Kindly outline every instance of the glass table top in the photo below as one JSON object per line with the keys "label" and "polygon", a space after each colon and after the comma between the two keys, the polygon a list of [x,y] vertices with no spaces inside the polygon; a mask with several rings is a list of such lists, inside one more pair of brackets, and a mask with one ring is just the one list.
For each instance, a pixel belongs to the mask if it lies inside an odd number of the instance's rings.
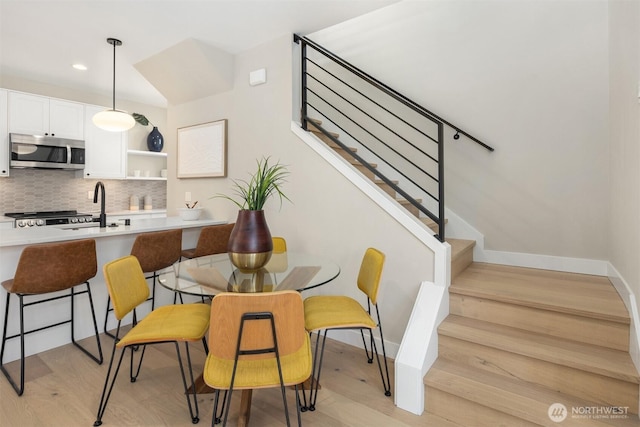
{"label": "glass table top", "polygon": [[212,255],[181,261],[161,274],[159,280],[162,286],[173,291],[186,294],[202,296],[212,296],[218,293],[230,291],[237,292],[259,292],[279,290],[296,290],[301,291],[311,289],[329,282],[337,277],[340,273],[340,268],[335,262],[320,256],[288,251],[283,253],[274,253],[266,266],[255,272],[243,271],[236,268],[230,261],[227,253]]}

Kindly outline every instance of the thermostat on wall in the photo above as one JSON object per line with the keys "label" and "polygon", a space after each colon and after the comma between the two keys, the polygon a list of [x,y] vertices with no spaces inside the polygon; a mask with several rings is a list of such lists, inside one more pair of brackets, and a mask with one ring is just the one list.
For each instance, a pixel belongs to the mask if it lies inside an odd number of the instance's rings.
{"label": "thermostat on wall", "polygon": [[262,69],[261,69],[250,72],[249,78],[249,82],[251,86],[259,85],[262,84],[266,83],[266,69],[264,68]]}

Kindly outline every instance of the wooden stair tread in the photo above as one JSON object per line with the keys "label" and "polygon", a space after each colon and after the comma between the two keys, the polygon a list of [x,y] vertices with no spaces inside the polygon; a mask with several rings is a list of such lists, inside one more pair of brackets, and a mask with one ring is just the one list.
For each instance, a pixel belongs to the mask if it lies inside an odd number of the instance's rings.
{"label": "wooden stair tread", "polygon": [[454,422],[433,414],[426,413],[421,416],[421,421],[425,421],[424,425],[428,426],[445,427],[463,427],[458,424]]}
{"label": "wooden stair tread", "polygon": [[[356,167],[361,167],[365,168],[365,166],[361,163],[354,159],[353,159],[349,161],[350,164]],[[369,163],[370,166],[375,169],[378,165],[375,163]]]}
{"label": "wooden stair tread", "polygon": [[[325,134],[321,131],[321,130],[317,128],[316,124],[321,126],[322,122],[317,120],[308,119],[309,131],[323,135]],[[327,132],[331,135],[337,139],[339,136],[339,134],[334,132]]]}
{"label": "wooden stair tread", "polygon": [[548,426],[557,425],[548,418],[548,408],[554,403],[561,403],[567,407],[570,415],[560,424],[564,426],[582,426],[586,425],[603,426],[613,425],[622,426],[637,426],[637,415],[631,414],[625,419],[614,419],[610,420],[598,419],[585,420],[571,417],[572,407],[599,406],[600,405],[563,394],[535,384],[494,374],[486,371],[476,370],[455,362],[439,359],[434,364],[423,380],[427,386],[488,407],[533,423]]}
{"label": "wooden stair tread", "polygon": [[440,334],[513,353],[593,373],[634,383],[640,384],[640,378],[628,353],[621,351],[550,336],[454,315],[450,315],[443,321],[438,330]]}
{"label": "wooden stair tread", "polygon": [[[376,178],[375,178],[373,182],[377,185],[381,186],[384,185],[388,185],[388,184],[380,179]],[[396,185],[398,184],[398,181],[396,180],[391,180],[392,183]]]}
{"label": "wooden stair tread", "polygon": [[566,313],[592,317],[626,324],[630,324],[629,316],[624,304],[609,280],[605,277],[501,265],[481,263],[474,263],[458,276],[450,288],[450,292]]}
{"label": "wooden stair tread", "polygon": [[[401,198],[396,199],[397,202],[404,206],[407,205],[413,206],[407,199]],[[415,199],[418,203],[422,202],[422,199],[418,198],[419,199]]]}

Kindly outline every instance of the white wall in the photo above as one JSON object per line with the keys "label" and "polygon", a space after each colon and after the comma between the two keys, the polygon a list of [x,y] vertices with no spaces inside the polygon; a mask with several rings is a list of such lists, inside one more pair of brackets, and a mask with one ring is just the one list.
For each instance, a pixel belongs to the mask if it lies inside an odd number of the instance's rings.
{"label": "white wall", "polygon": [[636,311],[640,312],[640,266],[639,258],[640,246],[640,97],[638,92],[640,88],[640,2],[626,0],[624,1],[610,1],[609,6],[610,92],[610,168],[611,172],[610,185],[610,249],[610,261],[626,282],[636,297]]}
{"label": "white wall", "polygon": [[[285,201],[281,208],[276,200],[270,201],[265,208],[271,234],[285,236],[289,249],[325,255],[339,263],[342,271],[338,279],[321,288],[318,292],[349,294],[362,300],[355,286],[355,279],[365,248],[375,246],[387,254],[380,300],[386,340],[399,345],[421,281],[433,279],[433,254],[390,217],[381,211],[365,196],[325,163],[323,159],[290,132],[292,88],[292,36],[286,35],[235,57],[235,83],[232,91],[192,102],[169,107],[168,120],[171,129],[228,118],[228,178],[175,179],[175,136],[168,145],[170,179],[168,185],[168,212],[183,203],[185,191],[190,191],[211,216],[235,221],[237,207],[225,199],[209,199],[216,193],[230,193],[233,179],[246,179],[255,168],[257,158],[268,156],[288,166],[291,174],[284,188],[292,203]],[[252,87],[248,83],[249,71],[267,68],[267,84]]]}
{"label": "white wall", "polygon": [[609,254],[608,226],[611,213],[607,205],[609,187],[608,136],[608,84],[607,3],[603,1],[581,2],[553,1],[405,1],[311,35],[313,39],[412,99],[496,148],[495,153],[489,153],[469,140],[448,138],[445,151],[447,206],[484,234],[486,249],[604,260]]}

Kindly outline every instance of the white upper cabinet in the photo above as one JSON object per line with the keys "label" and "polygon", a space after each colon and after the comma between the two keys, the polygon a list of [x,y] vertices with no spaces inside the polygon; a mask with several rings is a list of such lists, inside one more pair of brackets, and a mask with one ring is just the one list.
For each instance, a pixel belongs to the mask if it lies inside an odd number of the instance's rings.
{"label": "white upper cabinet", "polygon": [[17,133],[59,137],[80,140],[85,139],[84,130],[84,104],[18,92],[9,92],[8,102],[9,106],[8,124],[10,133]]}
{"label": "white upper cabinet", "polygon": [[0,89],[0,176],[3,177],[9,176],[9,144],[8,121],[8,94],[6,90]]}
{"label": "white upper cabinet", "polygon": [[85,107],[85,161],[84,178],[90,178],[113,179],[122,179],[126,178],[127,134],[127,132],[112,132],[103,130],[95,126],[92,121],[92,116],[106,108],[87,105]]}

